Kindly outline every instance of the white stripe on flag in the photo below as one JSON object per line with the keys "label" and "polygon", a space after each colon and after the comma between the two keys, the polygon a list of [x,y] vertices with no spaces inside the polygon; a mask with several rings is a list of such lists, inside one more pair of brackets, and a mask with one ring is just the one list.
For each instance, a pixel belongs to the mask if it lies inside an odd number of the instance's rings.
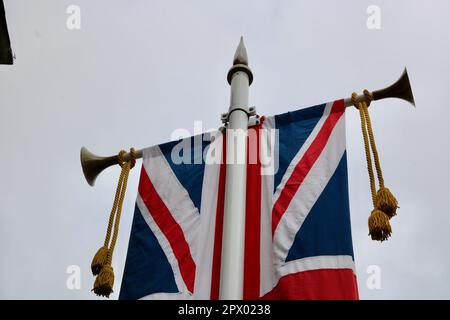
{"label": "white stripe on flag", "polygon": [[278,279],[282,277],[287,275],[311,270],[328,269],[351,269],[355,274],[355,265],[352,257],[348,255],[340,255],[336,256],[316,256],[299,259],[290,261],[279,268],[277,272]]}
{"label": "white stripe on flag", "polygon": [[143,165],[156,191],[175,220],[181,228],[190,249],[191,256],[195,259],[196,253],[196,247],[195,243],[198,232],[199,222],[199,211],[194,205],[188,193],[175,175],[165,157],[158,146],[154,146],[144,150]]}
{"label": "white stripe on flag", "polygon": [[304,155],[309,148],[319,132],[323,125],[326,120],[330,114],[331,109],[333,105],[333,102],[328,102],[325,107],[323,114],[317,123],[313,130],[292,160],[289,165],[284,174],[280,183],[275,191],[273,203],[276,203],[283,189],[291,175],[297,164]]}
{"label": "white stripe on flag", "polygon": [[[214,246],[218,192],[220,171],[220,163],[213,163],[208,161],[205,167],[202,190],[202,196],[200,220],[199,235],[197,239],[198,243],[198,250],[196,259],[197,263],[195,282],[194,299],[199,299],[210,300],[211,288],[212,266]],[[216,159],[222,160],[222,151],[223,137],[220,133],[210,145],[208,152],[214,150]]]}
{"label": "white stripe on flag", "polygon": [[277,227],[274,234],[274,242],[275,264],[279,265],[283,264],[294,241],[296,236],[308,214],[332,177],[344,153],[346,147],[345,142],[345,114],[340,117],[336,124],[322,152],[310,170],[288,206]]}
{"label": "white stripe on flag", "polygon": [[[272,208],[273,206],[272,199],[274,187],[274,174],[264,174],[263,170],[269,170],[265,173],[270,173],[271,168],[265,168],[261,167],[261,222],[260,245],[260,298],[270,291],[276,284],[272,242],[272,232],[271,228],[272,224]],[[275,128],[274,117],[265,117],[262,127],[262,133],[260,141],[260,158],[262,159],[269,154],[273,156],[274,140],[274,136],[268,132]],[[273,171],[274,161],[271,163]],[[267,130],[267,134],[263,133]]]}
{"label": "white stripe on flag", "polygon": [[183,278],[180,271],[178,262],[172,249],[169,242],[163,233],[154,220],[151,214],[143,201],[139,193],[138,192],[136,203],[144,219],[151,230],[157,239],[159,244],[168,260],[169,264],[170,264],[174,274],[174,278],[179,291],[187,293],[189,292],[186,286]]}

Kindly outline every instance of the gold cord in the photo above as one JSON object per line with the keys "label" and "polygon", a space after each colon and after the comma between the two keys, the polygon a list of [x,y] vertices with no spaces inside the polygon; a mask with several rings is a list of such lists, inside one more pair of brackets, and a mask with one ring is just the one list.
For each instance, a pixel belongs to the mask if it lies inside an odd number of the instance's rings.
{"label": "gold cord", "polygon": [[118,163],[121,167],[121,171],[117,187],[111,212],[109,218],[107,230],[105,238],[104,246],[100,248],[94,257],[91,267],[94,275],[97,275],[93,290],[97,295],[109,297],[113,287],[114,281],[114,273],[111,265],[114,250],[118,235],[121,213],[124,199],[130,170],[135,166],[136,160],[136,153],[134,148],[130,148],[130,159],[126,161],[124,157],[126,153],[123,149],[120,151],[117,157]]}
{"label": "gold cord", "polygon": [[370,184],[370,188],[372,199],[373,204],[375,207],[376,189],[375,179],[374,175],[369,141],[369,137],[365,113],[365,110],[367,110],[367,105],[365,101],[357,101],[357,94],[353,91],[352,96],[352,102],[359,111],[360,116],[361,128],[364,144],[366,158],[366,162],[369,176]]}
{"label": "gold cord", "polygon": [[375,166],[377,174],[379,185],[380,188],[384,188],[384,181],[381,168],[380,163],[379,157],[375,142],[372,126],[370,117],[369,112],[367,107],[371,104],[370,103],[373,99],[373,97],[371,93],[366,89],[364,92],[365,98],[369,101],[366,108],[363,108],[365,117],[366,118],[367,130],[369,135],[369,139],[374,159]]}
{"label": "gold cord", "polygon": [[[372,201],[374,209],[372,211],[368,221],[369,230],[369,234],[373,240],[384,241],[388,239],[392,232],[389,219],[396,214],[397,205],[397,201],[387,188],[384,187],[384,180],[382,174],[378,153],[376,146],[370,117],[368,107],[373,99],[372,95],[368,90],[364,90],[365,99],[360,102],[357,98],[357,94],[353,91],[351,98],[353,104],[359,111],[361,122],[361,128],[363,136],[366,159],[369,176]],[[376,185],[372,162],[372,154],[373,154],[379,186],[378,193],[376,190]]]}
{"label": "gold cord", "polygon": [[[124,170],[121,170],[120,176],[119,179],[117,186],[112,208],[110,214],[106,235],[104,243],[104,246],[108,247],[109,241],[110,243],[111,233],[114,221],[114,217],[117,210],[117,207],[120,195],[123,182],[124,174]],[[122,168],[123,164],[123,156],[126,152],[125,150],[121,150],[117,157],[118,159],[118,163]]]}

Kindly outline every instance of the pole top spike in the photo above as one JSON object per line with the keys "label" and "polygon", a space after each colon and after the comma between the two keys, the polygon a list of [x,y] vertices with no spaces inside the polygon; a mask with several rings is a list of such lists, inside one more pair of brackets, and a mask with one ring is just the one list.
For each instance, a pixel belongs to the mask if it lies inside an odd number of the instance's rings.
{"label": "pole top spike", "polygon": [[233,60],[233,65],[229,71],[227,76],[227,80],[230,85],[232,80],[233,74],[239,71],[244,72],[248,75],[249,79],[249,83],[250,85],[253,81],[253,75],[251,70],[248,65],[249,65],[247,51],[244,43],[243,36],[241,36],[240,41],[235,53]]}
{"label": "pole top spike", "polygon": [[248,57],[245,45],[243,39],[243,35],[242,37],[241,35],[239,44],[237,48],[233,59],[233,63],[234,65],[238,64],[242,64],[248,66]]}

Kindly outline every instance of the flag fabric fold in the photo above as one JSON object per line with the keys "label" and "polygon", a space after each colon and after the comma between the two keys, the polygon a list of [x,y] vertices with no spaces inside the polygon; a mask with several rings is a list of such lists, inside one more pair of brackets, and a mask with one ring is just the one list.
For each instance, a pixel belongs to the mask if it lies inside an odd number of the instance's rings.
{"label": "flag fabric fold", "polygon": [[[248,129],[246,220],[244,254],[244,299],[357,299],[358,295],[351,235],[345,138],[345,108],[343,99],[332,102],[275,116],[263,117],[261,123]],[[216,131],[156,146],[145,149],[132,227],[119,299],[219,299],[219,291],[226,166],[226,133]]]}

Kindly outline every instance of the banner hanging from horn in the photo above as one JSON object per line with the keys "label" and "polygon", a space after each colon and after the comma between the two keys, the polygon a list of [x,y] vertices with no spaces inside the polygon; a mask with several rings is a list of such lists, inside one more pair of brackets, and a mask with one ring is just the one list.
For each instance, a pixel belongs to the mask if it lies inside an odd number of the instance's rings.
{"label": "banner hanging from horn", "polygon": [[[247,187],[246,195],[243,299],[358,299],[358,294],[354,263],[350,224],[345,137],[345,110],[344,99],[275,116],[262,118],[261,123],[248,129]],[[139,187],[120,295],[120,299],[219,299],[219,291],[224,195],[227,152],[225,139],[230,136],[218,131],[144,149]]]}
{"label": "banner hanging from horn", "polygon": [[[389,189],[385,187],[368,108],[372,100],[394,97],[403,99],[414,105],[414,100],[406,70],[392,86],[371,93],[365,90],[363,95],[352,94],[351,98],[341,100],[255,121],[246,133],[247,147],[247,161],[237,154],[230,158],[241,162],[246,168],[245,244],[243,261],[244,273],[242,295],[243,299],[356,299],[358,295],[354,267],[349,218],[344,126],[345,108],[353,105],[359,110],[374,208],[368,220],[369,234],[373,240],[383,241],[388,239],[392,231],[389,220],[397,214],[397,201]],[[228,129],[196,136],[179,141],[121,154],[122,161],[127,162],[144,157],[140,183],[120,297],[122,299],[160,298],[191,299],[218,299],[222,256],[225,191],[225,179],[230,152],[226,141],[232,131]],[[107,157],[96,156],[83,147],[80,155],[84,174],[89,184],[93,185],[98,174],[106,168],[117,163],[117,156]],[[97,270],[96,262],[106,260],[107,244],[94,256],[93,271]],[[111,277],[104,277],[108,286],[107,295],[112,291],[113,273]],[[375,163],[376,177],[371,162]]]}

